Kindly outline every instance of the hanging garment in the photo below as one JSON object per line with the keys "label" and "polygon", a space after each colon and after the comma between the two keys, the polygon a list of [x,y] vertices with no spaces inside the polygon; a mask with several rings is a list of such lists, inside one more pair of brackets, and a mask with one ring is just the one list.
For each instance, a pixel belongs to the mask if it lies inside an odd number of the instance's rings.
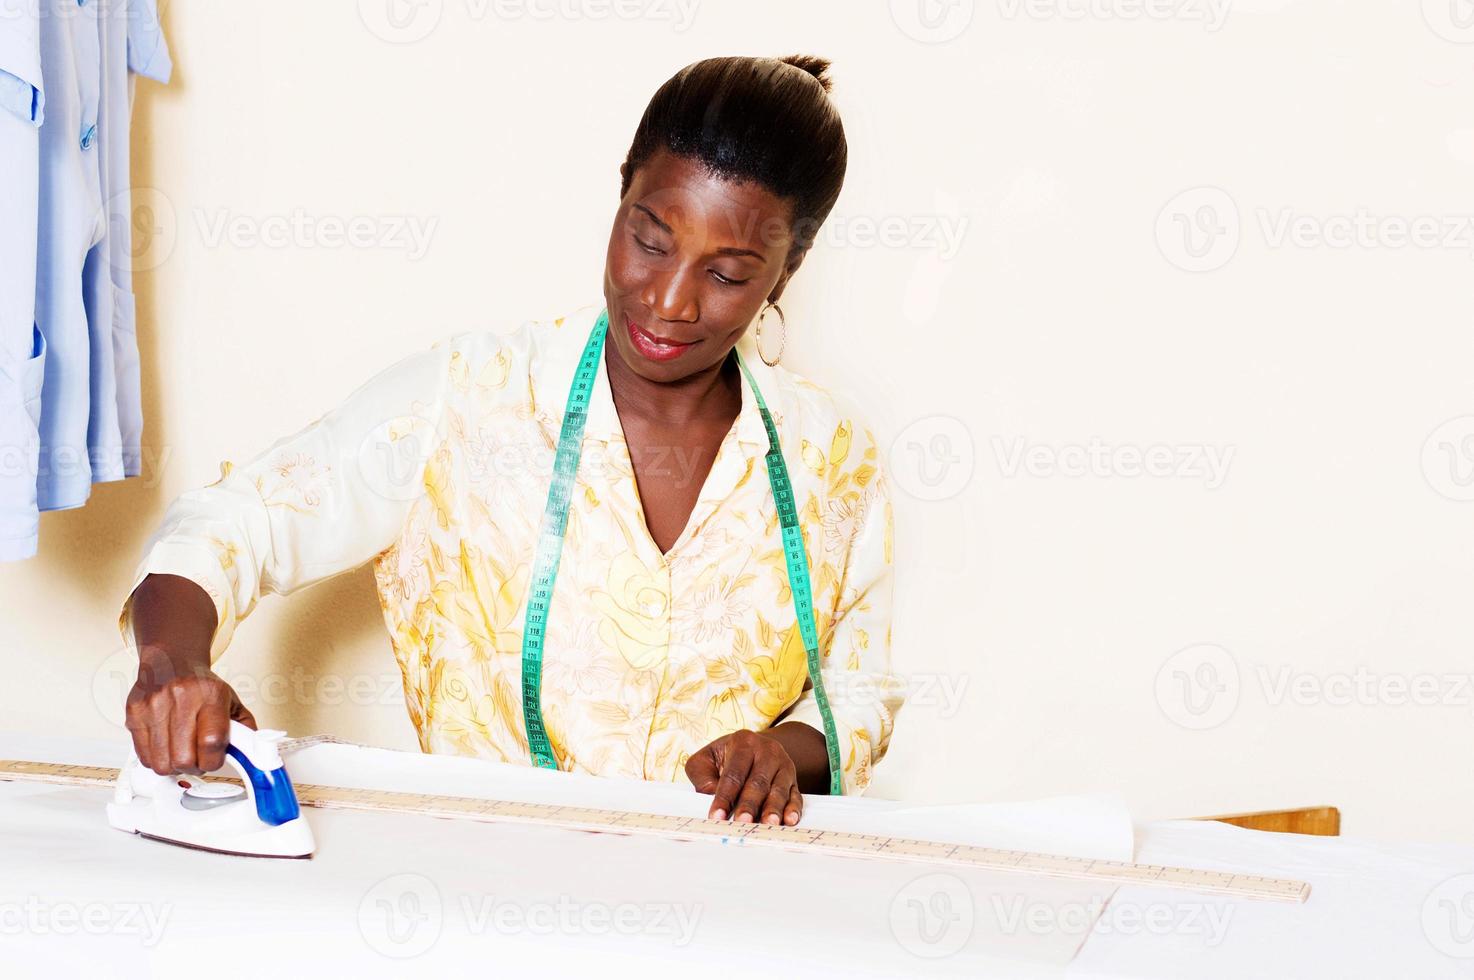
{"label": "hanging garment", "polygon": [[41,396],[45,357],[44,336],[34,322],[39,174],[39,126],[43,117],[39,0],[0,0],[0,560],[24,559],[35,553],[38,524],[36,501]]}
{"label": "hanging garment", "polygon": [[[181,575],[198,583],[215,601],[212,663],[263,593],[286,594],[371,560],[410,715],[424,750],[531,764],[520,692],[528,586],[570,385],[602,304],[504,335],[487,330],[458,334],[385,370],[353,392],[342,405],[238,467],[225,461],[219,481],[176,498],[147,546],[128,594],[150,573]],[[685,529],[665,554],[648,531],[629,452],[602,358],[593,382],[543,656],[542,711],[557,765],[564,770],[666,781],[682,780],[688,756],[722,735],[792,719],[824,731],[791,594],[779,518],[765,468],[769,437],[750,388],[711,465]],[[890,668],[893,514],[878,445],[870,429],[813,382],[759,359],[748,334],[738,346],[771,413],[788,467],[810,570],[823,680],[835,718],[845,794],[861,792],[887,746],[906,685]],[[127,601],[118,622],[126,645],[137,647]],[[690,466],[677,452],[658,466]]]}
{"label": "hanging garment", "polygon": [[[0,238],[5,287],[0,405],[5,458],[0,460],[0,560],[25,558],[35,554],[39,511],[78,508],[88,499],[92,484],[140,475],[141,400],[131,280],[129,149],[129,71],[166,82],[172,67],[157,19],[156,0],[0,0],[0,106],[6,110],[0,145],[19,151],[0,158],[0,179],[13,199],[6,207],[19,219]],[[29,317],[17,291],[34,297]]]}
{"label": "hanging garment", "polygon": [[105,222],[104,240],[91,250],[83,267],[83,287],[92,343],[91,393],[93,409],[89,416],[88,433],[93,484],[142,474],[140,445],[143,423],[132,275],[132,235],[134,220],[130,174],[130,124],[133,75],[139,75],[166,83],[173,69],[157,19],[154,0],[87,0],[126,7],[127,17],[108,16],[98,21],[104,38],[104,83],[101,94],[98,151]]}

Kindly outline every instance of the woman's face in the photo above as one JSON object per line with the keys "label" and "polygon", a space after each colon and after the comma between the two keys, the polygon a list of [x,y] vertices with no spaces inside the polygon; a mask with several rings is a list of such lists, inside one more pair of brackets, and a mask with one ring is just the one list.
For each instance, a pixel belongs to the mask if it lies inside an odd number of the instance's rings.
{"label": "woman's face", "polygon": [[758,184],[729,182],[710,175],[699,161],[661,150],[638,168],[615,216],[608,246],[604,289],[609,318],[608,336],[626,365],[639,376],[655,382],[674,382],[721,363],[768,299],[776,302],[803,253],[788,261],[791,242],[791,205]]}

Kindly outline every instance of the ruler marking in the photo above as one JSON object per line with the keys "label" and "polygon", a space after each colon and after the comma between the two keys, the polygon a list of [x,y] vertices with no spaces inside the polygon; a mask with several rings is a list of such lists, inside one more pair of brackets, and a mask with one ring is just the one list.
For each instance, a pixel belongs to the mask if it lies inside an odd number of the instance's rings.
{"label": "ruler marking", "polygon": [[[1307,882],[1228,872],[1101,860],[813,828],[748,824],[586,807],[301,784],[296,787],[301,805],[332,809],[426,814],[447,819],[467,818],[485,822],[527,824],[691,840],[715,837],[745,843],[749,841],[797,851],[815,851],[843,856],[865,856],[903,862],[968,867],[1057,878],[1174,886],[1234,896],[1304,903],[1310,892]],[[0,781],[16,780],[65,785],[114,787],[118,769],[0,759]]]}

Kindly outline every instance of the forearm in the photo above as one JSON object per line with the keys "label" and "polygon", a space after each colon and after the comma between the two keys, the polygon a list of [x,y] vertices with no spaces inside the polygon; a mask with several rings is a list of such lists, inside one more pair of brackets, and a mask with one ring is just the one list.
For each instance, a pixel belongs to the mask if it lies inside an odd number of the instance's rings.
{"label": "forearm", "polygon": [[830,790],[830,770],[827,747],[823,733],[803,722],[784,722],[762,733],[781,744],[794,763],[800,792],[813,795],[827,795]]}
{"label": "forearm", "polygon": [[179,672],[209,671],[211,643],[217,623],[216,609],[208,593],[195,582],[182,576],[166,574],[148,574],[132,594],[132,613],[133,633],[138,649],[141,668],[148,668],[166,660]]}

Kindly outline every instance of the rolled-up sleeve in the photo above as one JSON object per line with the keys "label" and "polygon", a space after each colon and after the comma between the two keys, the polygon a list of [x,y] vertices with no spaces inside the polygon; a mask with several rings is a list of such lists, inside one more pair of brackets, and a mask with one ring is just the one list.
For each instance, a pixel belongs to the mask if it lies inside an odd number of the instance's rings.
{"label": "rolled-up sleeve", "polygon": [[39,127],[44,119],[44,90],[41,69],[40,42],[40,16],[38,0],[0,0],[0,110],[6,111],[24,123]]}
{"label": "rolled-up sleeve", "polygon": [[359,387],[338,407],[239,466],[225,460],[216,482],[183,493],[168,506],[163,521],[146,544],[118,621],[126,647],[137,650],[132,621],[132,593],[149,574],[176,574],[198,583],[214,602],[218,620],[209,655],[213,664],[225,649],[235,629],[265,592],[287,594],[367,562],[391,545],[421,491],[425,461],[441,436],[453,339],[448,337],[384,370]]}
{"label": "rolled-up sleeve", "polygon": [[[885,756],[897,714],[906,697],[906,684],[891,668],[891,623],[894,587],[893,560],[893,511],[888,480],[881,464],[873,432],[862,426],[857,446],[859,463],[847,482],[855,489],[828,505],[839,512],[831,527],[852,527],[834,617],[821,640],[823,686],[835,721],[845,795],[862,793],[871,780],[874,765]],[[823,733],[823,720],[813,688],[807,689],[780,721],[801,721]]]}

